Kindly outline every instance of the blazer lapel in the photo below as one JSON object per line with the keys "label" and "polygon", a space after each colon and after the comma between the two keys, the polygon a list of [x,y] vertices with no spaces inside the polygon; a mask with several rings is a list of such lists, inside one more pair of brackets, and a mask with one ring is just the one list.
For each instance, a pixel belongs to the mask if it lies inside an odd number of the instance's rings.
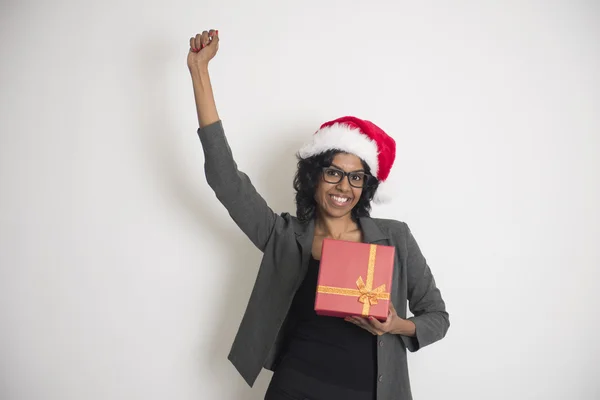
{"label": "blazer lapel", "polygon": [[384,234],[371,217],[363,217],[358,220],[363,233],[363,240],[365,243],[384,244],[389,242],[388,236]]}
{"label": "blazer lapel", "polygon": [[295,228],[296,240],[300,247],[302,252],[302,266],[307,265],[312,252],[312,246],[314,235],[314,219],[312,219],[308,222],[303,224],[299,223]]}

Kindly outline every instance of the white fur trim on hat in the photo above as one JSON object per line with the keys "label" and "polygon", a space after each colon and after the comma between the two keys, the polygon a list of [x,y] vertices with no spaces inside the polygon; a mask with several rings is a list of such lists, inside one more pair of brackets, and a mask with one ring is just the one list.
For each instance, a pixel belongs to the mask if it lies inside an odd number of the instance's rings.
{"label": "white fur trim on hat", "polygon": [[378,147],[376,143],[358,129],[354,128],[342,123],[338,123],[322,128],[313,135],[313,140],[301,147],[298,153],[301,158],[307,158],[334,149],[353,154],[365,161],[369,167],[373,176],[378,177]]}
{"label": "white fur trim on hat", "polygon": [[390,192],[389,182],[386,181],[380,182],[373,198],[373,202],[376,204],[383,204],[388,203],[392,200],[392,196]]}

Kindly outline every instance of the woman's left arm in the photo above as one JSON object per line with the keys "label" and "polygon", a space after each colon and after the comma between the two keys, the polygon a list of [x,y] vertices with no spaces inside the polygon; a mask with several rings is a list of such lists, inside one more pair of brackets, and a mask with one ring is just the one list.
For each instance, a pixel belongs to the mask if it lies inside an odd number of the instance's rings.
{"label": "woman's left arm", "polygon": [[354,317],[349,317],[345,319],[367,330],[375,335],[392,334],[399,335],[410,351],[414,352],[423,347],[442,339],[446,334],[450,324],[445,305],[430,269],[415,239],[406,224],[402,222],[406,246],[405,250],[406,254],[407,282],[409,308],[414,316],[407,319],[399,317],[391,301],[387,321],[381,322],[374,318]]}
{"label": "woman's left arm", "polygon": [[421,252],[419,247],[408,226],[404,224],[406,229],[407,273],[407,279],[409,308],[414,316],[403,321],[411,321],[414,325],[415,335],[401,335],[408,349],[413,352],[418,350],[443,338],[446,334],[450,326],[449,315],[440,291],[437,287],[433,276],[424,256]]}

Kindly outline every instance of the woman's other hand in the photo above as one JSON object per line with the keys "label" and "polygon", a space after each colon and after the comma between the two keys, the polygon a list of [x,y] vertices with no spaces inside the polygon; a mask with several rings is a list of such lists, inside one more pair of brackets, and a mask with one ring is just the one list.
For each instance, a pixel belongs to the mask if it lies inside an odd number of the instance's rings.
{"label": "woman's other hand", "polygon": [[356,316],[350,317],[346,317],[345,320],[354,324],[368,331],[374,335],[382,335],[388,333],[414,337],[416,333],[416,327],[413,322],[399,317],[392,303],[390,301],[388,315],[386,321],[382,322],[373,317],[368,318]]}

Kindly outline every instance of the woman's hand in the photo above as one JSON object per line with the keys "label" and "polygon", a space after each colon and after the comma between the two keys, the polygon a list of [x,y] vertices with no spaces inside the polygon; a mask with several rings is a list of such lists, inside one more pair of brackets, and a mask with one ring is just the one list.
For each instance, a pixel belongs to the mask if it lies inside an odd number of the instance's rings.
{"label": "woman's hand", "polygon": [[208,63],[217,53],[219,45],[219,40],[218,31],[214,30],[209,30],[190,38],[190,47],[187,59],[187,63],[191,74],[198,118],[200,128],[207,126],[219,121],[219,117],[216,106],[208,69]]}
{"label": "woman's hand", "polygon": [[345,320],[354,324],[368,331],[374,335],[382,335],[387,333],[408,336],[415,336],[416,332],[416,326],[412,321],[400,318],[397,313],[391,301],[389,304],[389,310],[387,318],[385,322],[381,322],[372,316],[368,318],[356,316],[350,317],[346,317]]}
{"label": "woman's hand", "polygon": [[219,47],[219,39],[218,30],[212,30],[208,31],[204,31],[202,34],[198,34],[194,37],[190,38],[190,49],[188,54],[187,63],[190,71],[194,72],[200,69],[206,69],[210,60],[216,55]]}

